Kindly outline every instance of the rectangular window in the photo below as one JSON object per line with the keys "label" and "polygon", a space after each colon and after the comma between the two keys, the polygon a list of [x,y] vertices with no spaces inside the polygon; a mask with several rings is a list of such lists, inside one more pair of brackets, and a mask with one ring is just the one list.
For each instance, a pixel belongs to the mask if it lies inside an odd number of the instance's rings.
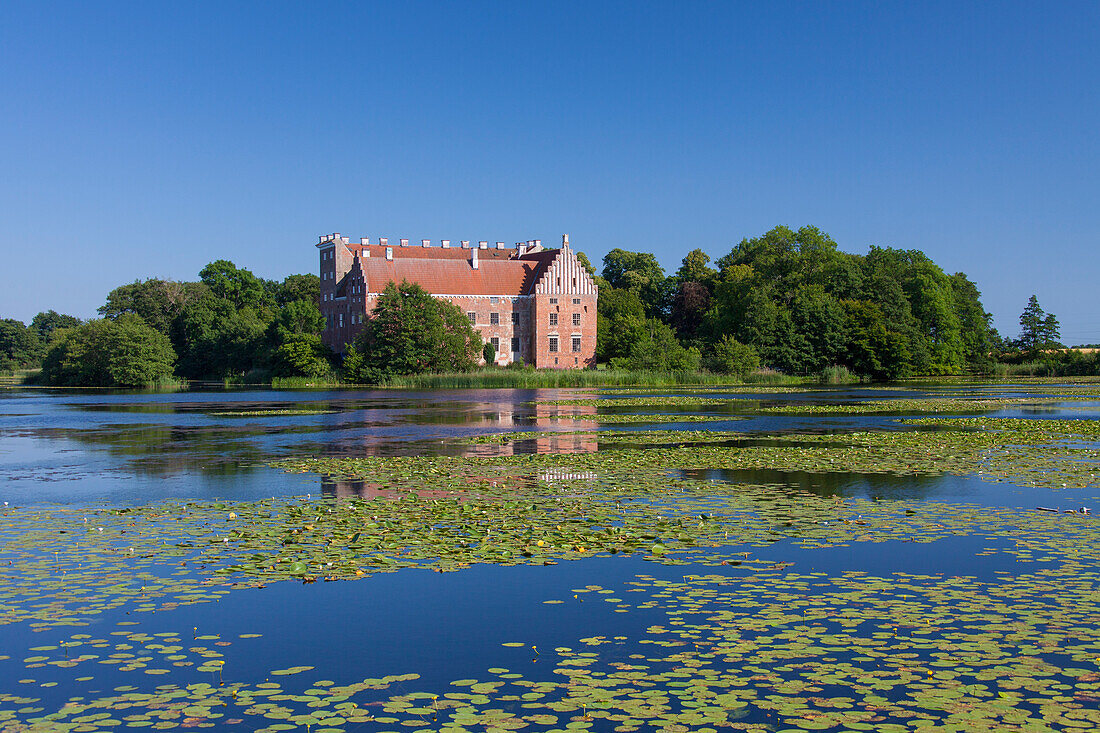
{"label": "rectangular window", "polygon": [[558,313],[549,313],[549,326],[558,326]]}
{"label": "rectangular window", "polygon": [[490,338],[490,342],[492,345],[495,352],[499,351],[499,338],[497,337]]}
{"label": "rectangular window", "polygon": [[580,303],[581,302],[579,298],[574,298],[573,297],[572,302],[575,305],[579,305]]}
{"label": "rectangular window", "polygon": [[549,353],[558,353],[558,336],[549,336]]}
{"label": "rectangular window", "polygon": [[499,312],[490,312],[490,325],[499,325]]}
{"label": "rectangular window", "polygon": [[499,302],[499,297],[491,297],[490,299],[490,303],[493,304],[498,304]]}
{"label": "rectangular window", "polygon": [[514,325],[518,324],[519,320],[519,314],[516,310],[511,313],[511,321],[513,325]]}
{"label": "rectangular window", "polygon": [[470,323],[472,324],[476,323],[476,313],[474,312],[467,312],[467,317]]}
{"label": "rectangular window", "polygon": [[572,313],[572,326],[581,326],[581,313]]}
{"label": "rectangular window", "polygon": [[581,350],[581,337],[573,336],[572,339],[572,351],[575,353],[579,353]]}
{"label": "rectangular window", "polygon": [[519,337],[512,337],[511,342],[511,350],[514,352],[518,352],[520,349],[520,341]]}
{"label": "rectangular window", "polygon": [[344,314],[342,313],[340,314],[339,315],[339,326],[343,328],[344,322]]}
{"label": "rectangular window", "polygon": [[556,304],[558,303],[558,299],[556,298],[550,298],[549,300],[550,304]]}

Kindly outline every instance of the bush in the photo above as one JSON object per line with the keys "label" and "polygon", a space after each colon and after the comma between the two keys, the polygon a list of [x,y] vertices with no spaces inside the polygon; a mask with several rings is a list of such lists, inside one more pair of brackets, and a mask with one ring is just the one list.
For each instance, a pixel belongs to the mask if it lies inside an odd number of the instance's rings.
{"label": "bush", "polygon": [[759,368],[760,360],[758,355],[753,347],[739,342],[731,336],[725,334],[714,346],[713,350],[708,356],[705,362],[706,369],[716,373],[733,375],[742,378]]}
{"label": "bush", "polygon": [[151,385],[171,379],[176,356],[168,337],[148,325],[139,317],[126,313],[115,320],[93,320],[73,328],[58,331],[43,361],[42,377],[46,384],[61,386],[138,387]]}
{"label": "bush", "polygon": [[485,342],[485,343],[482,349],[482,356],[486,365],[487,366],[491,366],[495,363],[496,355],[496,350],[491,342]]}
{"label": "bush", "polygon": [[686,372],[698,370],[701,358],[699,351],[694,347],[686,349],[682,346],[669,326],[656,319],[649,319],[640,339],[633,344],[629,356],[612,358],[609,363],[612,369],[627,371]]}

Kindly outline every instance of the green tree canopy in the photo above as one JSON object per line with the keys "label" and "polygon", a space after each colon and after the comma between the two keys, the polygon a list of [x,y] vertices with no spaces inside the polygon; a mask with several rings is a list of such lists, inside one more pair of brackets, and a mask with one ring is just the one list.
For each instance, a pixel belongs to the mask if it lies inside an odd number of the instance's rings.
{"label": "green tree canopy", "polygon": [[60,329],[71,328],[81,324],[82,320],[74,316],[59,313],[52,309],[48,311],[38,313],[31,321],[29,328],[36,332],[43,344],[48,343],[54,332]]}
{"label": "green tree canopy", "polygon": [[668,316],[674,291],[674,285],[672,279],[666,277],[654,254],[641,252],[632,252],[616,248],[604,255],[602,277],[611,288],[629,290],[637,293],[645,309],[647,316],[663,318]]}
{"label": "green tree canopy", "polygon": [[375,382],[390,375],[436,372],[467,371],[473,369],[482,347],[482,340],[460,308],[452,303],[432,297],[418,285],[405,282],[398,286],[391,281],[379,297],[365,327],[350,347],[344,365],[347,378],[363,382]]}
{"label": "green tree canopy", "polygon": [[235,266],[232,262],[225,260],[217,260],[205,266],[199,273],[201,281],[207,285],[214,296],[227,301],[237,308],[249,307],[257,311],[270,308],[274,303],[274,298],[269,294],[262,281],[249,270]]}
{"label": "green tree canopy", "polygon": [[196,287],[196,283],[186,283],[156,278],[151,278],[143,281],[138,281],[115,288],[108,294],[105,304],[98,309],[99,314],[110,319],[115,319],[124,314],[133,314],[139,316],[149,325],[164,334],[170,334],[175,323],[188,303],[201,295],[205,290]]}
{"label": "green tree canopy", "polygon": [[699,351],[695,348],[684,348],[677,339],[674,332],[668,325],[657,319],[647,319],[644,323],[639,339],[633,343],[627,356],[611,358],[610,364],[613,368],[622,369],[671,372],[694,371],[699,368],[701,359]]}
{"label": "green tree canopy", "polygon": [[643,338],[646,327],[646,318],[645,309],[637,293],[627,289],[614,289],[609,286],[600,291],[597,310],[597,359],[608,363],[611,359],[629,356],[634,344]]}
{"label": "green tree canopy", "polygon": [[24,325],[21,321],[13,319],[0,319],[0,372],[8,372],[37,365],[42,355],[42,342],[37,331]]}
{"label": "green tree canopy", "polygon": [[43,377],[47,384],[65,386],[136,387],[148,385],[171,376],[176,356],[167,337],[147,324],[139,317],[132,314],[125,314],[114,320],[99,319],[62,331],[51,345],[43,361]]}
{"label": "green tree canopy", "polygon": [[700,283],[710,289],[713,285],[718,273],[715,269],[709,266],[710,258],[703,250],[696,248],[689,252],[682,260],[681,266],[674,276],[679,283],[694,282]]}
{"label": "green tree canopy", "polygon": [[1060,325],[1055,315],[1046,313],[1039,304],[1037,298],[1033,293],[1020,317],[1021,334],[1018,340],[1021,350],[1034,352],[1052,349],[1060,347]]}
{"label": "green tree canopy", "polygon": [[743,378],[757,369],[760,362],[758,354],[752,347],[741,343],[729,335],[723,335],[714,346],[710,353],[706,356],[704,363],[707,369],[714,372]]}

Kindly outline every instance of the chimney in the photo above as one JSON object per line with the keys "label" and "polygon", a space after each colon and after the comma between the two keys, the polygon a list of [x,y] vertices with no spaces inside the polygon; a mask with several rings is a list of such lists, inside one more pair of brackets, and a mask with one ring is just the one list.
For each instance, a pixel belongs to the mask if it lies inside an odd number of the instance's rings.
{"label": "chimney", "polygon": [[441,240],[441,244],[442,248],[449,248],[451,240],[449,240],[443,239],[445,240]]}
{"label": "chimney", "polygon": [[461,247],[465,249],[468,249],[470,245],[470,241],[468,240],[462,240],[461,243]]}
{"label": "chimney", "polygon": [[562,234],[562,249],[569,249],[569,234]]}
{"label": "chimney", "polygon": [[499,241],[497,242],[496,243],[496,249],[500,250],[505,249],[505,243],[500,241]]}
{"label": "chimney", "polygon": [[361,240],[360,244],[363,245],[369,246],[370,242],[369,243],[369,238],[365,237],[362,237]]}
{"label": "chimney", "polygon": [[429,247],[430,245],[430,240],[428,239],[422,239],[422,247]]}
{"label": "chimney", "polygon": [[488,241],[479,241],[479,249],[487,249],[488,245]]}
{"label": "chimney", "polygon": [[388,238],[380,238],[379,240],[380,246],[387,246],[388,244]]}
{"label": "chimney", "polygon": [[409,240],[407,239],[400,239],[399,241],[399,245],[403,247],[408,246]]}
{"label": "chimney", "polygon": [[519,257],[525,256],[527,249],[526,244],[522,243],[517,243],[517,253]]}
{"label": "chimney", "polygon": [[386,261],[393,261],[393,247],[386,247],[385,254],[386,252]]}
{"label": "chimney", "polygon": [[349,244],[350,240],[349,237],[342,237],[341,239],[341,243],[347,245],[345,244]]}
{"label": "chimney", "polygon": [[537,239],[533,240],[533,248],[537,250],[541,250],[542,248],[541,241],[540,239]]}
{"label": "chimney", "polygon": [[478,254],[478,249],[471,249],[471,263],[472,269],[476,270],[479,269]]}
{"label": "chimney", "polygon": [[366,248],[365,247],[362,251],[362,256],[368,259],[371,255],[370,250]]}

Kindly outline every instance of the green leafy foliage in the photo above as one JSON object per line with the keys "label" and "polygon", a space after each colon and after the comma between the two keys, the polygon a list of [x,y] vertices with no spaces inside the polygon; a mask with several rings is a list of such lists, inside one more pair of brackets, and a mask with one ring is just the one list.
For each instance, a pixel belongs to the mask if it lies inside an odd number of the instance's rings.
{"label": "green leafy foliage", "polygon": [[37,333],[43,344],[48,343],[56,330],[75,327],[81,324],[82,320],[74,316],[59,313],[52,309],[48,311],[38,313],[31,321],[29,328]]}
{"label": "green leafy foliage", "polygon": [[405,282],[398,286],[391,281],[379,297],[366,326],[350,347],[343,366],[346,377],[351,380],[366,383],[379,381],[387,376],[428,372],[459,372],[473,370],[482,348],[481,338],[473,328],[464,312],[456,305],[433,297],[418,285]]}
{"label": "green leafy foliage", "polygon": [[731,336],[723,335],[714,345],[711,353],[707,355],[704,363],[707,369],[717,373],[733,375],[741,378],[754,371],[759,367],[759,357],[755,350],[750,346],[739,342]]}
{"label": "green leafy foliage", "polygon": [[41,341],[38,333],[35,329],[26,327],[22,322],[14,319],[1,319],[0,324],[0,372],[8,372],[18,369],[36,365],[40,359],[42,350]]}
{"label": "green leafy foliage", "polygon": [[140,318],[131,314],[126,314],[114,320],[98,319],[59,332],[43,360],[43,377],[47,384],[65,386],[137,387],[154,384],[171,376],[176,355],[167,336],[152,328]]}
{"label": "green leafy foliage", "polygon": [[[834,364],[875,378],[897,378],[914,374],[953,374],[968,367],[989,369],[990,318],[981,306],[979,290],[962,272],[949,277],[920,251],[873,247],[865,257],[840,252],[831,237],[813,226],[794,230],[779,226],[760,237],[744,240],[718,262],[719,270],[704,320],[707,339],[713,343],[727,334],[756,349],[765,365],[793,374],[816,373]],[[685,273],[699,267],[685,263]]]}

